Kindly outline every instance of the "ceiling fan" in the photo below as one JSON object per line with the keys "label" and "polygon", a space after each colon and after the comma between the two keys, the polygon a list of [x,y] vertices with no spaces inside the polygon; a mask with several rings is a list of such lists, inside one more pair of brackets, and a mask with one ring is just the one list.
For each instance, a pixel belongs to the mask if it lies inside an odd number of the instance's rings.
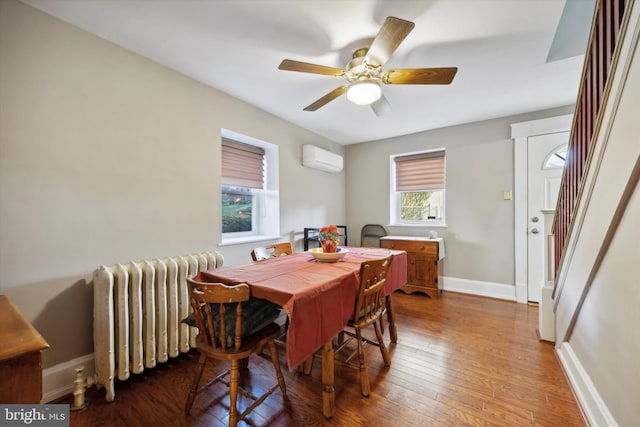
{"label": "ceiling fan", "polygon": [[315,111],[342,95],[346,93],[347,97],[351,102],[361,105],[370,105],[377,116],[390,110],[390,106],[382,93],[381,84],[450,84],[457,71],[457,67],[437,68],[414,68],[381,70],[384,65],[415,26],[413,22],[390,16],[386,20],[369,47],[358,48],[353,54],[352,59],[344,69],[308,63],[287,59],[283,60],[278,68],[282,70],[294,71],[333,76],[346,78],[347,83],[338,87],[306,107],[303,111]]}

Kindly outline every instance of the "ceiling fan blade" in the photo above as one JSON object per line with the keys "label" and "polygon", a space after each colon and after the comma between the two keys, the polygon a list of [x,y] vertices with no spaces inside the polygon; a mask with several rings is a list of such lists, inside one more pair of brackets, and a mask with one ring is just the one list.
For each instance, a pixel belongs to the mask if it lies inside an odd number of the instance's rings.
{"label": "ceiling fan blade", "polygon": [[380,98],[375,102],[371,104],[371,107],[376,116],[381,116],[383,115],[391,112],[391,106],[386,98],[383,93]]}
{"label": "ceiling fan blade", "polygon": [[345,70],[331,67],[308,63],[286,59],[281,62],[278,68],[284,70],[302,72],[317,74],[336,76],[340,77],[345,74]]}
{"label": "ceiling fan blade", "polygon": [[346,92],[348,85],[344,85],[335,89],[322,97],[302,110],[306,111],[315,111],[330,102],[334,100]]}
{"label": "ceiling fan blade", "polygon": [[383,25],[374,39],[364,59],[366,63],[375,67],[380,66],[386,63],[402,42],[415,26],[413,22],[407,21],[396,17],[388,16]]}
{"label": "ceiling fan blade", "polygon": [[450,84],[452,81],[457,71],[457,67],[448,67],[446,68],[420,68],[398,69],[387,70],[381,78],[382,82],[386,84]]}

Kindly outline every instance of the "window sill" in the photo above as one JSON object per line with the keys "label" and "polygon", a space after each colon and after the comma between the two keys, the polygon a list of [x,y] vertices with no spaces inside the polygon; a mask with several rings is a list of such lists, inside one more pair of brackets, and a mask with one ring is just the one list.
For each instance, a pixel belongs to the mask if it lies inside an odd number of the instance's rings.
{"label": "window sill", "polygon": [[252,235],[248,236],[223,239],[218,245],[219,247],[224,246],[238,245],[243,244],[261,242],[266,241],[279,240],[283,237],[279,236],[259,235]]}
{"label": "window sill", "polygon": [[387,224],[387,226],[392,227],[396,227],[415,228],[448,228],[448,226],[446,223],[432,224],[399,224],[393,223],[391,224]]}

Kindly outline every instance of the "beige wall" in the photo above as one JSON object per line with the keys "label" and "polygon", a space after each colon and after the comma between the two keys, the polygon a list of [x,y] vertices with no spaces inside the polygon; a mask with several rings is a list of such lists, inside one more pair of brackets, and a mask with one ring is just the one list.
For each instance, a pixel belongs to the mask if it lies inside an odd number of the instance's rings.
{"label": "beige wall", "polygon": [[65,23],[17,1],[2,0],[0,10],[0,293],[7,294],[52,346],[44,354],[45,368],[92,352],[92,300],[91,273],[98,265],[212,250],[223,252],[227,264],[249,260],[250,245],[217,247],[220,240],[219,152],[220,128],[227,128],[280,146],[281,234],[288,240],[305,226],[345,221],[344,173],[330,174],[301,167],[301,145],[311,143],[341,154],[344,148]]}
{"label": "beige wall", "polygon": [[[572,106],[556,109],[467,124],[346,147],[347,199],[347,220],[356,241],[360,238],[359,231],[363,225],[371,223],[384,225],[390,234],[403,235],[426,235],[430,230],[434,230],[445,239],[446,255],[444,273],[446,277],[501,284],[514,285],[514,214],[513,201],[503,201],[503,191],[513,191],[513,142],[510,136],[510,125],[514,123],[572,113]],[[389,227],[390,155],[426,150],[446,148],[446,228],[408,227]]]}

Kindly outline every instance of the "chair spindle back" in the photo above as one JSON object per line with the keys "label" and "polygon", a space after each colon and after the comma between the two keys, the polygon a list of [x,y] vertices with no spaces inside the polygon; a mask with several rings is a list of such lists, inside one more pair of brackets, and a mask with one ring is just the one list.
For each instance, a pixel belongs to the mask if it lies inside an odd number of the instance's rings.
{"label": "chair spindle back", "polygon": [[[235,338],[233,344],[233,350],[238,351],[242,344],[242,302],[250,300],[250,290],[248,285],[243,283],[231,287],[221,283],[203,283],[188,277],[187,279],[191,304],[198,329],[197,340],[204,342],[213,349],[224,350],[228,348],[227,343],[226,309],[234,309],[227,303],[235,303]],[[211,304],[217,304],[218,315],[217,320]]]}
{"label": "chair spindle back", "polygon": [[365,261],[361,264],[360,273],[360,288],[356,303],[353,323],[360,327],[364,327],[378,320],[385,307],[383,293],[387,275],[392,259],[392,254],[385,258]]}
{"label": "chair spindle back", "polygon": [[289,255],[293,253],[292,246],[290,242],[285,242],[283,243],[278,243],[261,247],[254,248],[251,252],[251,256],[253,261],[258,261],[274,257],[278,257],[284,255]]}

